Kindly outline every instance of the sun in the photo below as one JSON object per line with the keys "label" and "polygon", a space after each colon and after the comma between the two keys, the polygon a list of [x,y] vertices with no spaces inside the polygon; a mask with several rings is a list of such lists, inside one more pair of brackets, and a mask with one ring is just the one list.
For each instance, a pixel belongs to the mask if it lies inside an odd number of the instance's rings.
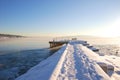
{"label": "sun", "polygon": [[108,27],[104,29],[104,34],[103,35],[107,37],[119,37],[120,35],[120,17],[118,18],[114,21],[112,22],[114,23],[110,23],[109,26],[106,26]]}
{"label": "sun", "polygon": [[111,34],[111,36],[120,36],[120,16],[119,18],[115,20],[115,21],[110,28]]}

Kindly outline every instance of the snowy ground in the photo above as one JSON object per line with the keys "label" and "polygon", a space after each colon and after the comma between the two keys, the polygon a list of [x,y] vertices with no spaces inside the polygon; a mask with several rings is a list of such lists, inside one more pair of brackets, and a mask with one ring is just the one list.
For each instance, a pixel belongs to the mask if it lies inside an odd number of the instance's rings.
{"label": "snowy ground", "polygon": [[[120,59],[119,57],[111,56],[99,56],[99,55],[95,53],[91,50],[86,47],[81,45],[84,42],[75,42],[73,41],[68,44],[69,45],[64,45],[60,50],[45,60],[40,63],[36,66],[30,69],[28,72],[21,76],[16,79],[17,80],[116,80],[120,79],[120,68],[119,63],[120,65]],[[109,68],[109,65],[112,65],[114,67],[114,71],[105,73],[102,68],[97,64],[99,63],[105,63]]]}

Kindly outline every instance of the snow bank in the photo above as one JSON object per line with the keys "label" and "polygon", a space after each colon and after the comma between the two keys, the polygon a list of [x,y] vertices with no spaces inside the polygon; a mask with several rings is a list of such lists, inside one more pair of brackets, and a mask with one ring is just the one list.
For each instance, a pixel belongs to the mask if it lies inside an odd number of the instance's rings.
{"label": "snow bank", "polygon": [[52,74],[51,75],[50,80],[57,80],[57,78],[59,74],[62,67],[62,65],[65,60],[66,54],[67,54],[67,50],[69,46],[69,44],[66,48],[66,49],[62,54],[60,59],[56,65],[55,69],[54,69]]}
{"label": "snow bank", "polygon": [[[80,56],[84,55],[83,58],[87,58],[87,60],[85,60],[87,65],[88,64],[91,66],[86,65],[88,66],[84,66],[89,68],[88,71],[89,69],[88,73],[89,73],[92,78],[93,76],[93,78],[89,80],[110,80],[110,78],[101,68],[97,63],[98,62],[102,61],[101,60],[99,57],[99,55],[94,52],[86,47],[78,44],[79,45],[76,45],[79,50],[80,50],[79,55],[80,53]],[[82,59],[81,61],[83,61]],[[94,69],[94,70],[93,71],[93,69]],[[92,75],[93,74],[95,75]]]}
{"label": "snow bank", "polygon": [[40,79],[45,80],[49,80],[50,77],[56,67],[58,63],[61,58],[61,55],[65,52],[66,48],[66,45],[64,45],[59,51],[55,53],[51,56],[45,60],[41,62],[37,65],[31,68],[28,72],[17,78],[15,79],[18,80],[42,80]]}
{"label": "snow bank", "polygon": [[[97,63],[96,60],[100,61],[99,60],[99,55],[96,54],[89,49],[79,44],[86,44],[86,42],[76,41],[70,41],[69,44],[65,45],[57,52],[50,57],[40,63],[34,67],[29,70],[28,72],[21,76],[15,79],[18,80],[110,80],[110,78],[100,67]],[[96,58],[98,59],[93,59]]]}
{"label": "snow bank", "polygon": [[[86,56],[90,58],[88,59],[90,59],[98,64],[100,65],[98,66],[104,67],[104,71],[107,73],[111,80],[119,80],[120,78],[120,57],[115,56],[111,55],[109,55],[101,56],[97,54],[90,49],[87,48],[87,47],[80,45],[79,46],[84,53],[84,54],[88,55]],[[100,72],[99,70],[98,72]]]}

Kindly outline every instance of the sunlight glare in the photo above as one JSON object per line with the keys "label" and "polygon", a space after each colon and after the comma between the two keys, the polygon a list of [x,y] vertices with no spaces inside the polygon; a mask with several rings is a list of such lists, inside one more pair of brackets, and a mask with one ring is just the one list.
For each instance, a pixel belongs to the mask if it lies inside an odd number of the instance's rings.
{"label": "sunlight glare", "polygon": [[119,17],[111,24],[110,22],[110,24],[104,31],[104,36],[109,37],[116,37],[120,36],[120,17]]}

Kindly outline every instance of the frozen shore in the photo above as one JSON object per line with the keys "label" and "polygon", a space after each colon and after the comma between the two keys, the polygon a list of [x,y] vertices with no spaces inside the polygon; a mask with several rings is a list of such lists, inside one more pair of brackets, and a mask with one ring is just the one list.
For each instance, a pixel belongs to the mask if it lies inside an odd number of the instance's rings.
{"label": "frozen shore", "polygon": [[[70,41],[68,45],[64,45],[60,50],[45,60],[41,62],[37,65],[30,69],[28,72],[17,78],[15,79],[18,80],[118,80],[120,77],[120,65],[119,67],[120,62],[120,58],[115,56],[100,56],[81,44],[83,44],[79,41]],[[106,71],[102,69],[101,64],[105,64]],[[112,67],[112,69],[108,70],[110,69],[107,67]]]}

